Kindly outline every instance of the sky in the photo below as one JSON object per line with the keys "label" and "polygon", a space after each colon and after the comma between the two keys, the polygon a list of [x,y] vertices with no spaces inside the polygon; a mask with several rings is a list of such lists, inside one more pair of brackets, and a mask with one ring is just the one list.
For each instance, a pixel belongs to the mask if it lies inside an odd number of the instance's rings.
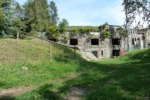
{"label": "sky", "polygon": [[[124,14],[122,4],[122,0],[52,0],[55,2],[58,9],[59,18],[61,19],[64,18],[68,20],[69,24],[69,25],[74,26],[79,26],[77,25],[86,26],[98,26],[106,22],[107,22],[111,25],[123,25],[124,23]],[[17,1],[22,5],[28,0],[15,0]],[[50,0],[47,1],[50,2]]]}

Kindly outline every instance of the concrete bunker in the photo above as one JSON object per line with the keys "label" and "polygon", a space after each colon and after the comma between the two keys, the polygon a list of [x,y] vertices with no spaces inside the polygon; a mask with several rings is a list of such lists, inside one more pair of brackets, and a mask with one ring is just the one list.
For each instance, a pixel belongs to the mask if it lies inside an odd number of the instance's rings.
{"label": "concrete bunker", "polygon": [[78,40],[79,39],[74,38],[70,39],[70,45],[78,45]]}
{"label": "concrete bunker", "polygon": [[95,38],[91,39],[91,45],[99,45],[99,39],[98,38]]}

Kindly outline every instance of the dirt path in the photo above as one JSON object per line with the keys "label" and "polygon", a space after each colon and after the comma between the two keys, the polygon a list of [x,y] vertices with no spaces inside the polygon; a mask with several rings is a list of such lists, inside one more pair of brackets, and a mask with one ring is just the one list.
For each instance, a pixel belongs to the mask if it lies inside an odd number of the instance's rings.
{"label": "dirt path", "polygon": [[6,96],[11,97],[19,95],[24,92],[29,91],[37,87],[35,86],[29,86],[25,87],[21,87],[8,89],[0,91],[0,98],[3,97],[8,97]]}
{"label": "dirt path", "polygon": [[[24,86],[21,87],[8,89],[2,90],[0,91],[0,100],[1,100],[1,98],[6,97],[14,97],[19,95],[25,92],[30,91],[38,87],[39,86],[29,86],[23,87]],[[71,74],[66,77],[55,80],[53,80],[49,82],[50,84],[57,83],[69,80],[74,78],[77,77],[83,73],[73,73]]]}
{"label": "dirt path", "polygon": [[70,93],[67,94],[64,98],[64,100],[81,100],[82,98],[85,94],[85,89],[76,87],[72,87],[71,89],[70,87]]}

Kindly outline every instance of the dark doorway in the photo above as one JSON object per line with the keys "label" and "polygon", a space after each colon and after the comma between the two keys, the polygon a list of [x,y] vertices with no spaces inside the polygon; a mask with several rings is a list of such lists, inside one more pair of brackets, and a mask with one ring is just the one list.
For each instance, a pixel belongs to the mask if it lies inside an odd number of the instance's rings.
{"label": "dark doorway", "polygon": [[134,38],[132,38],[132,45],[134,45]]}
{"label": "dark doorway", "polygon": [[103,56],[103,51],[101,51],[101,55]]}
{"label": "dark doorway", "polygon": [[70,39],[70,45],[78,45],[78,39]]}
{"label": "dark doorway", "polygon": [[95,38],[93,39],[91,39],[91,45],[99,45],[99,39]]}
{"label": "dark doorway", "polygon": [[120,45],[120,39],[119,38],[115,38],[113,39],[112,40],[112,44],[115,45]]}
{"label": "dark doorway", "polygon": [[98,58],[98,51],[92,51],[92,54],[96,57]]}
{"label": "dark doorway", "polygon": [[55,39],[49,39],[52,41],[57,42],[59,40]]}
{"label": "dark doorway", "polygon": [[120,50],[113,50],[113,56],[120,56]]}

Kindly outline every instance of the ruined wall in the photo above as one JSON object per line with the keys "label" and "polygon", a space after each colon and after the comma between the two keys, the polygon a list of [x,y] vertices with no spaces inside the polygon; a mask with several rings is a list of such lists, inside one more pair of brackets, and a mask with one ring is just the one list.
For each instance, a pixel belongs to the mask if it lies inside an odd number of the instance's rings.
{"label": "ruined wall", "polygon": [[[112,47],[111,42],[112,42],[110,38],[111,37],[104,39],[106,40],[101,40],[100,35],[100,33],[98,32],[91,32],[92,36],[93,37],[89,37],[89,35],[83,34],[81,35],[77,34],[77,35],[72,37],[71,35],[70,38],[66,43],[66,44],[70,45],[70,40],[73,39],[78,39],[78,45],[77,45],[81,52],[90,52],[92,53],[99,58],[104,58],[108,57],[108,58],[112,56]],[[91,39],[98,39],[98,45],[92,45],[91,43]]]}
{"label": "ruined wall", "polygon": [[[103,41],[100,39],[100,37],[99,33],[97,34],[96,32],[93,37],[83,36],[85,37],[78,37],[78,45],[79,49],[83,52],[91,52],[92,53],[99,58],[103,58],[110,57],[111,56],[110,43],[111,42],[109,38],[108,38]],[[94,39],[98,40],[98,45],[92,45],[91,41],[93,41],[90,39]]]}
{"label": "ruined wall", "polygon": [[145,46],[146,48],[150,48],[150,30],[149,28],[146,32],[145,37]]}
{"label": "ruined wall", "polygon": [[[121,34],[117,32],[117,27],[112,27],[111,29],[110,27],[111,36],[108,37],[103,40],[99,37],[101,37],[99,32],[92,32],[90,33],[94,36],[91,37],[90,35],[82,34],[78,34],[75,36],[69,36],[69,40],[66,42],[69,46],[70,44],[70,39],[78,39],[78,47],[81,52],[89,52],[93,53],[96,57],[100,58],[104,58],[122,55],[122,53],[123,53],[128,50],[128,37],[123,37],[119,35]],[[150,47],[150,30],[144,31],[132,31],[131,29],[129,37],[130,49],[141,49],[145,47]],[[98,39],[99,44],[97,45],[92,45],[91,43],[91,39]],[[117,39],[121,42],[118,44],[113,44],[113,39]],[[68,35],[70,34],[68,33],[67,33]]]}
{"label": "ruined wall", "polygon": [[79,46],[83,47],[83,52],[97,52],[98,54],[98,58],[104,58],[112,56],[111,55],[110,38],[109,40],[108,38],[103,41],[100,40],[100,38],[98,38],[99,40],[99,45],[91,45],[91,39],[87,39],[87,40],[88,41],[84,42],[85,43]]}

